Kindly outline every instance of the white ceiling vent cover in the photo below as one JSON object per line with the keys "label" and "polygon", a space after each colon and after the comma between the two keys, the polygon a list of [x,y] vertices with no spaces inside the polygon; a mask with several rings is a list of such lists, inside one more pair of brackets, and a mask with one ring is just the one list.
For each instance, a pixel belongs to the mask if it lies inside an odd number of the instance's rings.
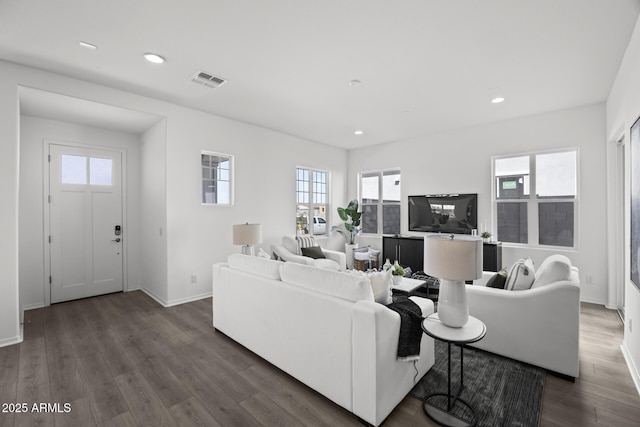
{"label": "white ceiling vent cover", "polygon": [[200,71],[191,78],[191,81],[208,87],[215,88],[219,87],[227,82],[227,80],[217,77],[205,72]]}

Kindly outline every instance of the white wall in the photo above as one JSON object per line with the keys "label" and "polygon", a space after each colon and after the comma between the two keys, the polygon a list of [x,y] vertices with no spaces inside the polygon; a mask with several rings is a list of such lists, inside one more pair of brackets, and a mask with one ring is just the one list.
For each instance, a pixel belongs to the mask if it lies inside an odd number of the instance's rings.
{"label": "white wall", "polygon": [[[168,279],[171,284],[168,300],[172,303],[184,301],[195,295],[208,295],[211,290],[211,263],[227,259],[228,253],[239,252],[240,248],[232,245],[232,224],[249,222],[262,224],[263,242],[260,246],[270,253],[270,245],[280,242],[283,234],[295,234],[295,171],[296,165],[331,171],[331,196],[339,205],[345,198],[346,151],[310,142],[257,127],[251,126],[201,113],[193,112],[184,120],[187,126],[169,120],[167,126],[168,141],[180,141],[167,146],[167,220],[169,247],[169,268]],[[235,156],[235,203],[234,207],[201,205],[201,150],[213,151]],[[198,275],[198,284],[190,283],[191,274]],[[330,209],[334,221],[338,221],[335,206]]]}
{"label": "white wall", "polygon": [[[607,136],[610,141],[614,141],[621,134],[625,135],[627,158],[627,165],[629,160],[629,129],[640,115],[640,61],[640,18],[639,18],[622,63],[606,104]],[[625,271],[623,276],[625,280],[625,317],[626,323],[624,333],[623,352],[626,358],[637,387],[640,393],[640,290],[633,285],[629,279],[630,275],[629,256],[625,256]],[[610,188],[614,188],[616,170],[615,165],[615,149],[610,146],[608,150],[609,156],[610,173],[608,178],[611,183]],[[629,211],[629,193],[630,181],[628,173],[631,169],[627,166],[626,189],[626,206],[627,218],[630,218]],[[625,226],[625,239],[626,247],[629,247],[629,222]],[[615,210],[619,206],[611,206],[610,217],[615,217]],[[632,330],[629,325],[632,320],[634,324]],[[610,259],[611,265],[615,265],[615,260]]]}
{"label": "white wall", "polygon": [[141,137],[141,166],[140,170],[141,180],[141,229],[143,246],[142,255],[142,289],[161,301],[168,301],[167,260],[167,247],[166,232],[167,228],[166,199],[166,120],[165,118],[144,133]]}
{"label": "white wall", "polygon": [[49,291],[48,282],[44,284],[45,260],[43,213],[44,191],[43,186],[44,140],[109,148],[124,149],[126,158],[126,208],[124,220],[124,234],[127,258],[124,263],[127,267],[126,276],[129,289],[138,289],[141,283],[140,260],[141,237],[140,232],[140,141],[139,136],[126,133],[22,115],[20,119],[20,177],[19,222],[20,303],[23,310],[43,306],[46,300],[45,293]]}
{"label": "white wall", "polygon": [[[331,192],[338,205],[346,201],[346,151],[149,98],[27,67],[0,61],[0,113],[4,119],[0,122],[0,195],[3,201],[0,210],[0,219],[6,230],[0,249],[0,291],[3,296],[0,300],[0,345],[19,341],[18,217],[19,125],[18,86],[29,87],[132,110],[145,112],[166,118],[165,156],[166,160],[166,285],[141,279],[143,288],[166,290],[155,295],[163,304],[170,305],[210,294],[211,264],[225,260],[228,254],[240,251],[231,242],[231,224],[248,221],[263,223],[263,247],[268,250],[271,244],[278,242],[283,234],[295,232],[295,165],[328,170],[331,174]],[[200,205],[200,150],[227,152],[236,156],[236,206],[226,208]],[[150,159],[142,159],[141,166],[146,165],[146,186],[161,171],[148,169]],[[161,146],[162,135],[151,135],[152,129],[144,140],[154,146]],[[151,234],[142,233],[142,252],[149,245],[158,243],[156,238],[146,241]],[[197,274],[200,280],[195,284],[189,283],[191,274]],[[141,271],[164,267],[153,265],[142,265]],[[337,214],[332,206],[330,219],[337,222]],[[156,253],[153,258],[141,258],[143,263],[158,258]],[[160,217],[153,219],[161,224],[165,221]]]}
{"label": "white wall", "polygon": [[[604,106],[600,104],[513,120],[355,150],[349,152],[349,197],[356,197],[357,174],[361,171],[399,167],[401,171],[402,211],[401,233],[423,235],[407,232],[407,196],[414,194],[445,193],[478,193],[478,222],[491,224],[491,156],[525,153],[574,147],[579,148],[580,174],[580,226],[578,232],[579,249],[575,251],[521,248],[512,248],[503,243],[503,265],[508,266],[521,257],[530,256],[537,266],[551,253],[564,253],[580,270],[582,300],[604,304],[607,295],[606,232],[606,179]],[[585,275],[593,277],[593,285],[586,285]]]}
{"label": "white wall", "polygon": [[21,340],[20,332],[18,280],[19,275],[18,250],[18,225],[19,151],[19,121],[18,88],[13,77],[0,71],[3,77],[0,81],[0,116],[2,120],[0,124],[0,197],[2,201],[0,205],[0,224],[2,224],[3,236],[0,240],[0,303],[0,346],[16,343]]}

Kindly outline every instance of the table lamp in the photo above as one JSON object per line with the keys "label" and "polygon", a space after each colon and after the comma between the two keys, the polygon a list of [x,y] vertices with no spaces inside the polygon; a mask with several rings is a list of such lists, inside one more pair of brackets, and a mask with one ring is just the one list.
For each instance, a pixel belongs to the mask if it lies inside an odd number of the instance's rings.
{"label": "table lamp", "polygon": [[469,316],[465,280],[474,280],[482,277],[482,265],[483,260],[482,253],[483,246],[481,238],[472,236],[450,234],[446,235],[426,235],[424,246],[424,272],[429,275],[440,279],[440,287],[438,301],[438,317],[445,326],[456,328],[464,326],[467,322]]}
{"label": "table lamp", "polygon": [[233,245],[243,245],[242,250],[242,254],[249,255],[255,255],[254,245],[262,243],[262,237],[261,224],[252,224],[247,223],[243,224],[237,224],[233,225]]}

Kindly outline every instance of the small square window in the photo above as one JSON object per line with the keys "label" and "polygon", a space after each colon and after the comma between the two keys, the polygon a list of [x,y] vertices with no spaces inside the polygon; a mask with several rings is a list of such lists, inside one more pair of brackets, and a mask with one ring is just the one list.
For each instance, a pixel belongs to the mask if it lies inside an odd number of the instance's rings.
{"label": "small square window", "polygon": [[69,155],[63,154],[61,157],[61,180],[62,184],[78,184],[85,185],[87,182],[87,158],[83,156]]}
{"label": "small square window", "polygon": [[201,152],[201,172],[202,198],[201,200],[203,204],[229,205],[233,205],[233,185],[232,181],[233,173],[233,156],[224,154],[207,152]]}

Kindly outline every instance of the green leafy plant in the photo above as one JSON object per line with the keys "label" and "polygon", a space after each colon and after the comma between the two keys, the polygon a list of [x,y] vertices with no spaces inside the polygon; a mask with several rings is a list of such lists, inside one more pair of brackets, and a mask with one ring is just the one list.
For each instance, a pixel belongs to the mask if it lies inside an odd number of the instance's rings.
{"label": "green leafy plant", "polygon": [[489,239],[492,235],[490,232],[486,231],[485,230],[482,234],[481,232],[481,237],[485,239]]}
{"label": "green leafy plant", "polygon": [[392,275],[397,276],[403,276],[405,275],[405,271],[403,267],[396,263],[391,267],[392,273]]}
{"label": "green leafy plant", "polygon": [[357,200],[351,200],[346,208],[339,207],[337,208],[338,216],[345,222],[340,226],[335,226],[331,229],[341,234],[346,239],[349,244],[354,244],[356,235],[360,232],[360,222],[362,213],[357,211],[359,206]]}

